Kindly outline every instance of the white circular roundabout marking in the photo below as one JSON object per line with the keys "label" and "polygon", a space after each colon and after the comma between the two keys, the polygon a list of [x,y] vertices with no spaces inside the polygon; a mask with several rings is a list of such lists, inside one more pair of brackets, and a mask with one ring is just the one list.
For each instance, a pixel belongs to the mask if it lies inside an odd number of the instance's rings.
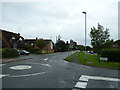
{"label": "white circular roundabout marking", "polygon": [[17,70],[22,70],[31,69],[32,67],[28,65],[16,65],[18,66],[14,66],[10,67],[10,69]]}

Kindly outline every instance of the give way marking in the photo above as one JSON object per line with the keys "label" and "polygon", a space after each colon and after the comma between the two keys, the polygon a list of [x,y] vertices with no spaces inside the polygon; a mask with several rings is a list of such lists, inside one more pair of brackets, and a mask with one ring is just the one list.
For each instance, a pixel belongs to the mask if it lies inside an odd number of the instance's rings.
{"label": "give way marking", "polygon": [[0,66],[6,65],[4,64],[0,64]]}
{"label": "give way marking", "polygon": [[0,74],[0,78],[4,77],[9,76],[9,74]]}
{"label": "give way marking", "polygon": [[49,59],[47,58],[43,60],[47,61]]}
{"label": "give way marking", "polygon": [[[88,79],[99,80],[109,81],[120,82],[120,79],[116,78],[103,77],[95,76],[91,76],[83,75],[78,79],[81,80],[77,82],[75,86],[77,88],[86,88],[87,84],[87,82],[90,80]],[[80,81],[84,81],[85,82],[80,82]]]}

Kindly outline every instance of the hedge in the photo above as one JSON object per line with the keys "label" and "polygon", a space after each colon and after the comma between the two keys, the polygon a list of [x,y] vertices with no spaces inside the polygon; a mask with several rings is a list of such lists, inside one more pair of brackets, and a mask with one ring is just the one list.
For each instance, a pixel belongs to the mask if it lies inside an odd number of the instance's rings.
{"label": "hedge", "polygon": [[109,61],[115,61],[116,63],[116,61],[119,62],[120,62],[120,49],[102,49],[101,52],[101,57],[107,57]]}
{"label": "hedge", "polygon": [[8,58],[15,57],[19,56],[19,54],[17,50],[10,48],[4,48],[6,49],[2,49],[2,58]]}

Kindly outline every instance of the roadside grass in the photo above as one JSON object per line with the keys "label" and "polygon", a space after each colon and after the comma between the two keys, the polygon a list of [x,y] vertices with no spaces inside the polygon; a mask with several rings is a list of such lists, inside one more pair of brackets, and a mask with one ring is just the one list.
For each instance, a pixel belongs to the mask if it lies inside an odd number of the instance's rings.
{"label": "roadside grass", "polygon": [[[98,55],[90,54],[86,54],[86,62],[84,58],[85,54],[86,53],[80,52],[79,52],[77,57],[78,61],[78,63],[80,63],[86,65],[100,67],[111,68],[116,69],[120,69],[120,62],[113,62],[107,61],[109,62],[103,61],[99,61],[100,56]],[[70,56],[68,56],[65,60],[67,59],[67,61],[74,60],[71,58],[75,58],[77,53],[75,53]]]}
{"label": "roadside grass", "polygon": [[116,69],[120,69],[120,63],[118,62],[113,62],[107,61],[109,62],[103,61],[99,61],[100,56],[98,55],[86,54],[86,62],[84,59],[85,53],[81,52],[78,54],[78,62],[82,63],[83,64],[92,66],[103,67],[112,68]]}
{"label": "roadside grass", "polygon": [[65,59],[66,61],[70,61],[74,59],[76,56],[76,54],[79,52],[76,52],[66,58]]}

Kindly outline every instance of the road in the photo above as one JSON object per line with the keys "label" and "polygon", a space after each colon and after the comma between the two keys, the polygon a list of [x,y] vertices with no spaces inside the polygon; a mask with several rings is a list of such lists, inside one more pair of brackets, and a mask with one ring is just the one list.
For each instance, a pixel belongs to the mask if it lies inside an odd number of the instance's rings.
{"label": "road", "polygon": [[[32,59],[16,62],[8,63],[1,65],[0,66],[1,68],[2,66],[2,74],[0,75],[0,79],[2,79],[2,87],[5,88],[71,88],[75,89],[80,88],[118,88],[120,85],[118,85],[118,81],[120,83],[118,74],[120,71],[118,70],[102,68],[93,67],[82,65],[77,64],[65,61],[63,59],[68,56],[68,53],[68,52],[62,52],[64,53],[59,53],[40,55],[33,55],[33,57]],[[20,65],[24,65],[27,67],[20,67]],[[70,52],[69,54],[71,54],[74,52]],[[15,66],[16,66],[18,67],[14,67]],[[13,69],[15,68],[15,70]]]}

